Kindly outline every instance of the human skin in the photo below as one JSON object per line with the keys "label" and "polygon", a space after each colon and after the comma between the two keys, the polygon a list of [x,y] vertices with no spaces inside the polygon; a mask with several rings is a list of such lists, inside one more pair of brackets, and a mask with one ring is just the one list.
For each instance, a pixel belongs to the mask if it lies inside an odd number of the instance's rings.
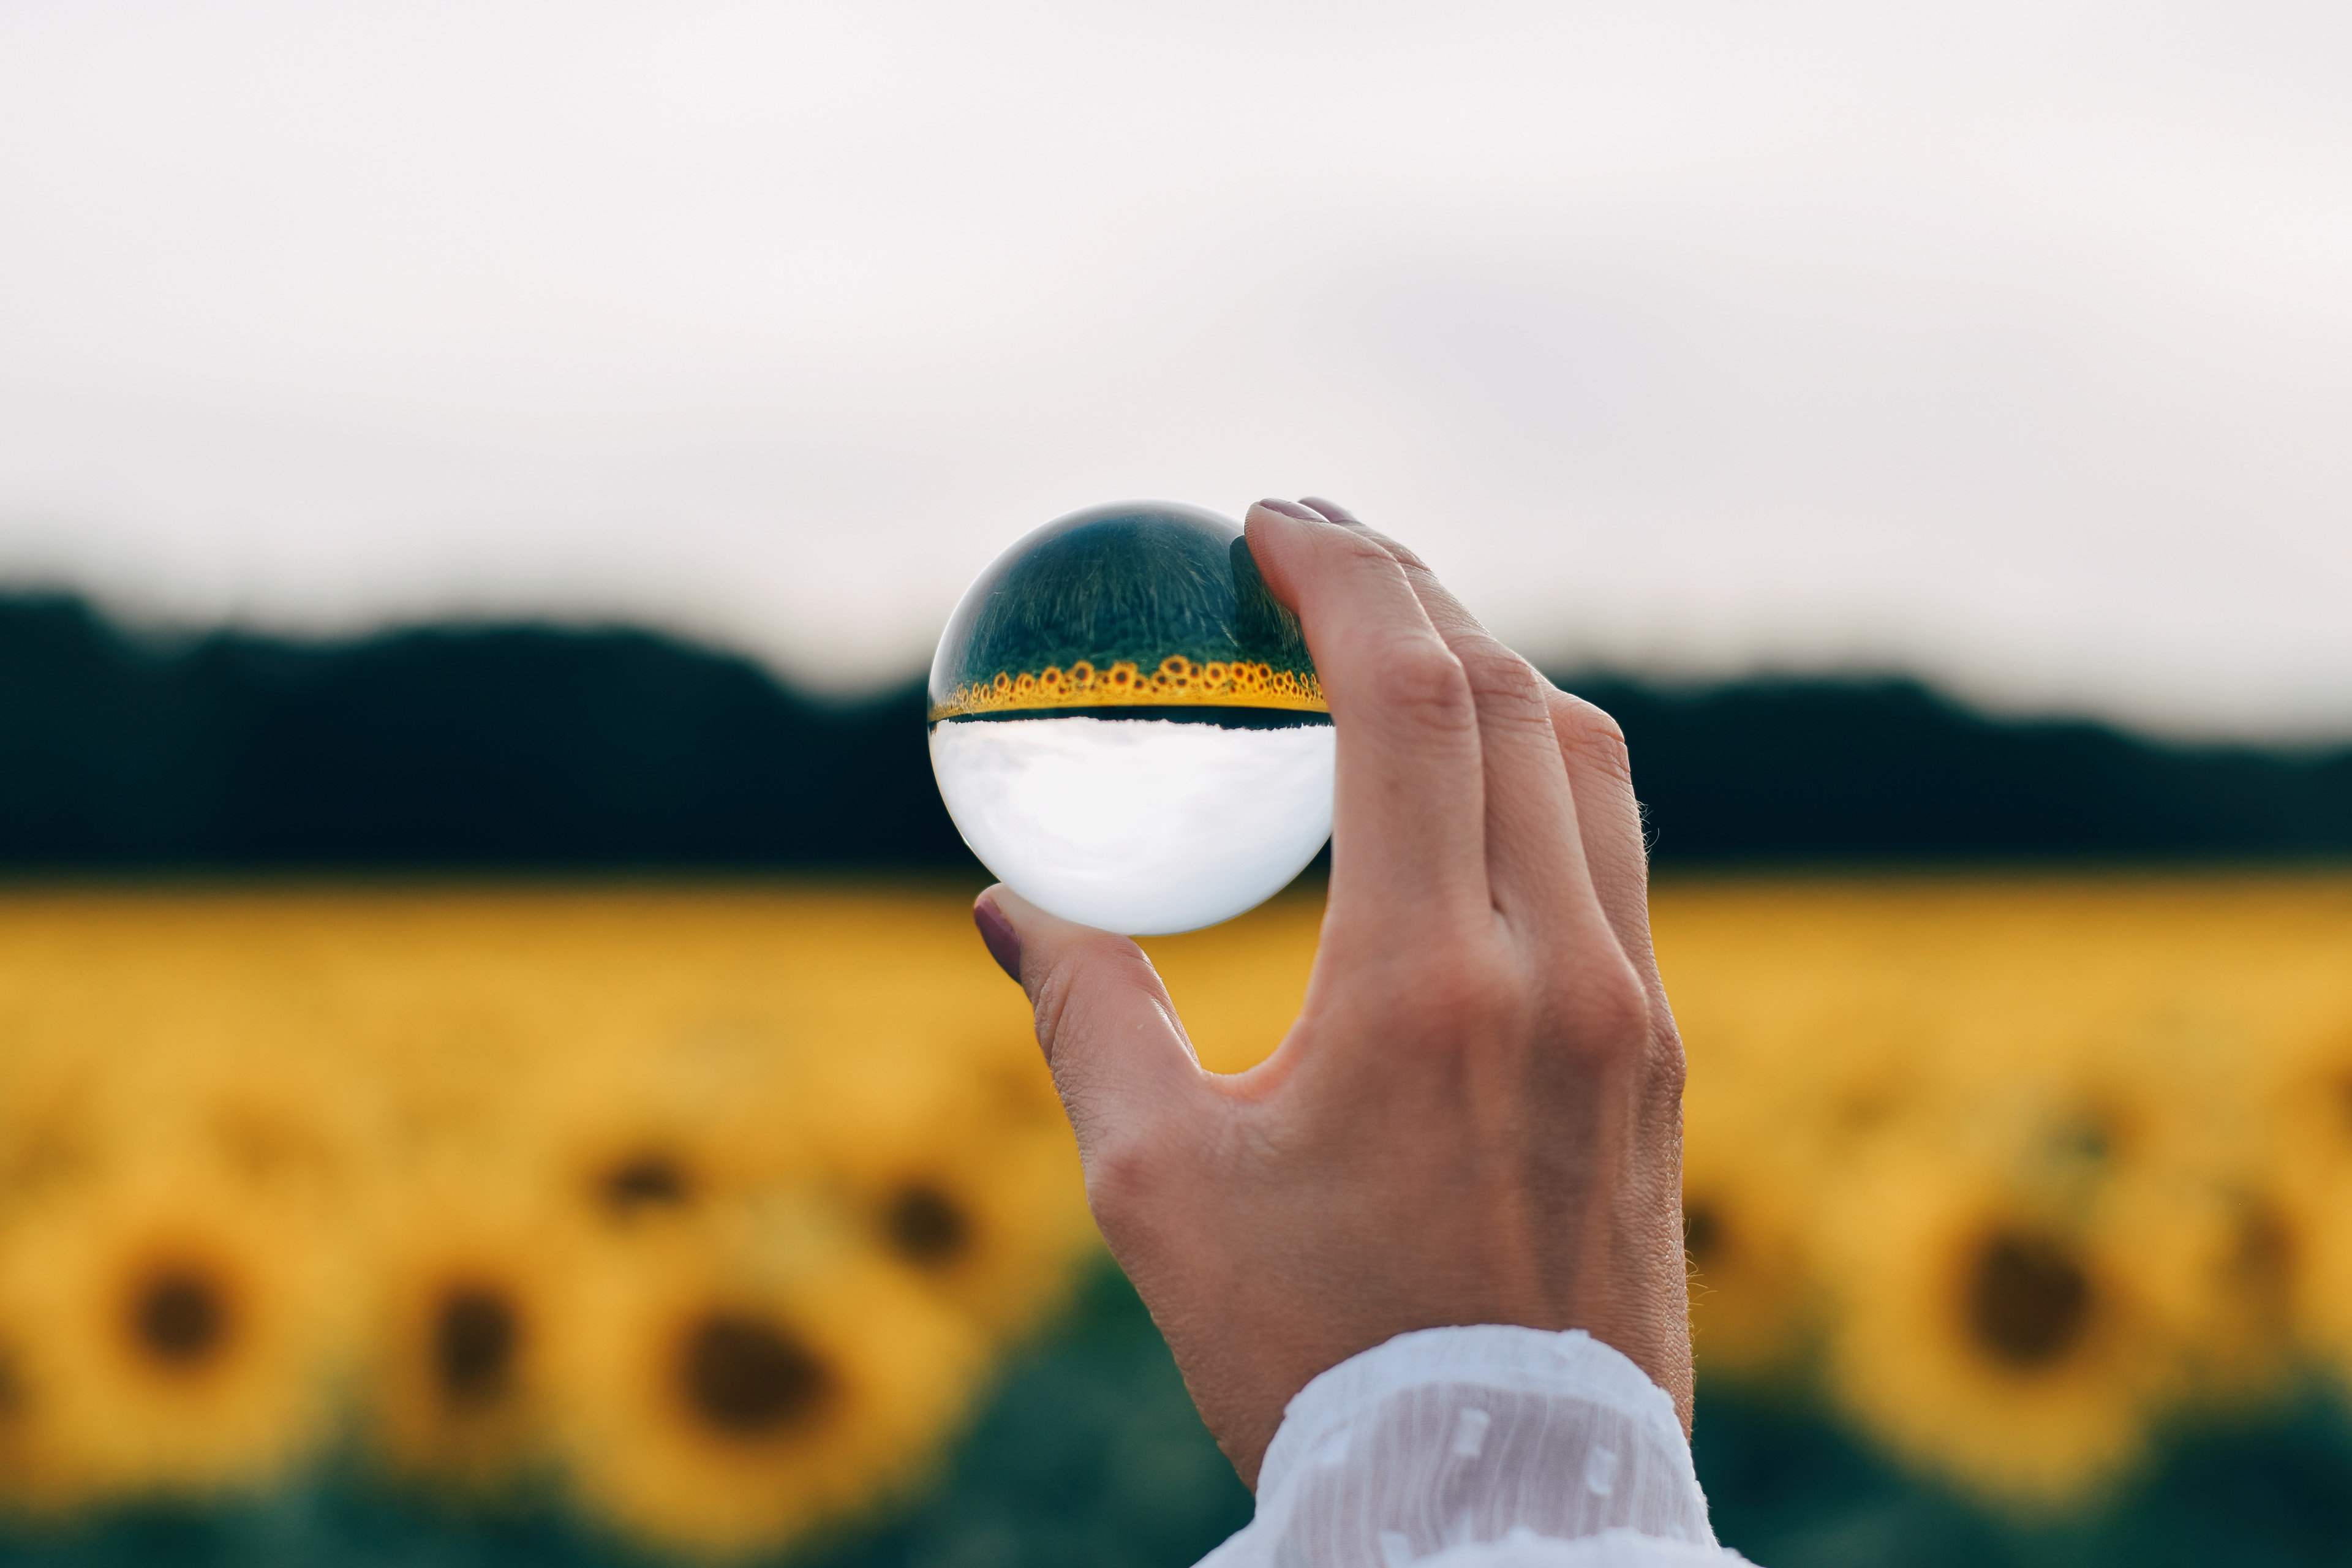
{"label": "human skin", "polygon": [[1476,623],[1413,555],[1325,500],[1253,506],[1245,524],[1252,552],[1276,595],[1298,614],[1338,729],[1332,870],[1319,946],[1298,1018],[1267,1060],[1237,1076],[1202,1069],[1151,963],[1131,941],[1055,919],[998,885],[974,906],[983,939],[1032,999],[1038,1037],[1076,1135],[1095,1219],[1166,1338],[1202,1419],[1251,1487],[1287,1402],[1317,1373],[1408,1330],[1486,1323],[1584,1330],[1626,1354],[1669,1394],[1688,1430],[1692,1385],[1679,1183],[1683,1055],[1652,952],[1643,835],[1621,731],[1600,709],[1559,690]]}

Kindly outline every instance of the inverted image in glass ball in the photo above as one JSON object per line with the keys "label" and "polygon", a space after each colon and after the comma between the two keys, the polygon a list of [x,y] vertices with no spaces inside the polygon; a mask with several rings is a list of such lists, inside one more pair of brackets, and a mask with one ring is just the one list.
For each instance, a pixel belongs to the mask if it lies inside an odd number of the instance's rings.
{"label": "inverted image in glass ball", "polygon": [[1024,537],[983,572],[955,610],[932,666],[929,690],[929,751],[944,802],[965,840],[992,872],[1031,902],[1066,920],[1132,935],[1183,931],[1233,918],[1279,890],[1310,861],[1330,833],[1335,751],[1330,716],[1296,618],[1267,591],[1237,524],[1207,510],[1160,501],[1102,506],[1066,516]]}

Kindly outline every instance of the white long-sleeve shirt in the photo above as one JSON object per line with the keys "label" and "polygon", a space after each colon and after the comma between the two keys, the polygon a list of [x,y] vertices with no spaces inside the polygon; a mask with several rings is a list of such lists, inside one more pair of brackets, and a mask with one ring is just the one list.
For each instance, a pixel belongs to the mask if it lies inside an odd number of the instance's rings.
{"label": "white long-sleeve shirt", "polygon": [[1690,1568],[1744,1562],[1716,1543],[1686,1441],[1667,1395],[1623,1355],[1583,1332],[1481,1325],[1407,1332],[1321,1373],[1291,1401],[1262,1465],[1254,1521],[1202,1561],[1200,1568]]}

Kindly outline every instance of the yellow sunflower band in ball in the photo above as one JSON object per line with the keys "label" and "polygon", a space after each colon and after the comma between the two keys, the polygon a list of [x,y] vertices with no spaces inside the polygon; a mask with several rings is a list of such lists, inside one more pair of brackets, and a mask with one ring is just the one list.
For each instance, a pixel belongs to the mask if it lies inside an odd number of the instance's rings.
{"label": "yellow sunflower band in ball", "polygon": [[1318,678],[1310,671],[1278,669],[1265,663],[1196,661],[1173,654],[1148,675],[1133,661],[1115,661],[1100,668],[1086,660],[1034,672],[998,672],[992,681],[960,684],[947,701],[929,707],[930,721],[991,714],[1078,708],[1181,706],[1249,708],[1323,713],[1330,711]]}

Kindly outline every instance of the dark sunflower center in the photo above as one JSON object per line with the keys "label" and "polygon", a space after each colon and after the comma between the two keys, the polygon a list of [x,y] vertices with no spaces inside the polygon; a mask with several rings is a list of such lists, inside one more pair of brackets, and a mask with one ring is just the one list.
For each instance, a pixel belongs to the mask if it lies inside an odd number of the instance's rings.
{"label": "dark sunflower center", "polygon": [[2233,1262],[2239,1283],[2263,1300],[2273,1303],[2282,1299],[2294,1272],[2296,1239],[2284,1215],[2267,1205],[2252,1207],[2241,1215]]}
{"label": "dark sunflower center", "polygon": [[2060,1359],[2079,1342],[2088,1324],[2092,1305],[2091,1283],[2077,1259],[2063,1246],[2045,1237],[2002,1233],[1989,1240],[1979,1256],[1969,1286],[1969,1323],[1980,1345],[2000,1359],[2019,1367],[2040,1367]]}
{"label": "dark sunflower center", "polygon": [[667,1153],[649,1152],[637,1153],[614,1163],[604,1172],[599,1182],[599,1194],[607,1208],[625,1215],[646,1209],[682,1206],[691,1198],[692,1181],[679,1162]]}
{"label": "dark sunflower center", "polygon": [[520,1316],[504,1294],[484,1286],[464,1286],[450,1290],[439,1302],[433,1323],[432,1357],[434,1374],[441,1393],[451,1405],[478,1406],[497,1400],[508,1388],[521,1337]]}
{"label": "dark sunflower center", "polygon": [[131,1322],[136,1341],[159,1360],[176,1368],[194,1368],[221,1351],[228,1336],[228,1314],[217,1282],[193,1269],[171,1268],[149,1277],[134,1295]]}
{"label": "dark sunflower center", "polygon": [[831,1377],[825,1365],[814,1351],[783,1328],[760,1318],[722,1312],[705,1317],[688,1337],[680,1374],[688,1407],[715,1430],[732,1437],[766,1436],[807,1418],[816,1411],[830,1390]]}
{"label": "dark sunflower center", "polygon": [[927,1183],[913,1183],[900,1188],[893,1194],[884,1212],[884,1228],[890,1246],[898,1255],[919,1265],[937,1267],[950,1262],[963,1253],[971,1244],[972,1225],[965,1210],[947,1194]]}

